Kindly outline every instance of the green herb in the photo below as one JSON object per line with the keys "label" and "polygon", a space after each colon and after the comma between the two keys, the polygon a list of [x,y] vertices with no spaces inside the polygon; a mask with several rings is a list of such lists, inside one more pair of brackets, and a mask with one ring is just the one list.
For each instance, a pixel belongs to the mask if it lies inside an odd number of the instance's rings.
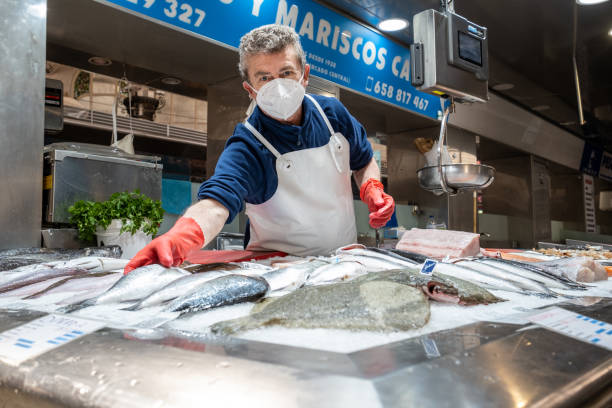
{"label": "green herb", "polygon": [[113,219],[120,219],[122,223],[121,232],[129,232],[133,234],[140,229],[147,235],[155,235],[163,218],[164,211],[159,200],[155,201],[136,190],[135,192],[119,192],[112,194],[108,200],[101,202],[88,201],[82,200],[78,201],[68,209],[70,215],[70,222],[76,226],[78,230],[79,238],[85,240],[92,240],[98,226],[104,229],[108,227]]}

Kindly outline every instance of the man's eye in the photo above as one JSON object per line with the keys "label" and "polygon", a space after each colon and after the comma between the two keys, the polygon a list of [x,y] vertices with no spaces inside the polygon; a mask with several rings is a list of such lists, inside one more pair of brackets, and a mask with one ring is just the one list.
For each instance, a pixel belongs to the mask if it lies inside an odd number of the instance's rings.
{"label": "man's eye", "polygon": [[294,75],[294,72],[289,70],[290,71],[285,71],[283,74],[284,77],[290,77]]}
{"label": "man's eye", "polygon": [[268,76],[263,76],[261,77],[260,78],[260,82],[266,82],[268,81],[270,77]]}

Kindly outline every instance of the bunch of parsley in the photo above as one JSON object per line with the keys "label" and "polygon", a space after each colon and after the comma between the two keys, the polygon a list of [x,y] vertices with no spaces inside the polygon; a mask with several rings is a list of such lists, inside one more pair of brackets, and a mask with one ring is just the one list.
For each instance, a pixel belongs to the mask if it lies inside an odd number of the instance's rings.
{"label": "bunch of parsley", "polygon": [[136,190],[132,192],[119,192],[112,194],[108,200],[100,202],[82,200],[78,201],[68,209],[70,215],[70,222],[77,227],[79,238],[88,241],[93,239],[98,226],[104,229],[108,227],[113,219],[118,219],[122,221],[121,232],[129,232],[133,235],[136,231],[141,230],[148,235],[155,235],[162,221],[164,212],[159,200],[155,201]]}

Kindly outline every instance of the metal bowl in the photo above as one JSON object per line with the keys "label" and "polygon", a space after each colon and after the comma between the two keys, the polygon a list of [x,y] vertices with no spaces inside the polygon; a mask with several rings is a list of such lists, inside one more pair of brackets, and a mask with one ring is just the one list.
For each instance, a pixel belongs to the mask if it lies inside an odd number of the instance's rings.
{"label": "metal bowl", "polygon": [[[449,165],[442,165],[442,172],[445,177],[446,184],[454,194],[458,190],[474,190],[486,188],[494,181],[495,169],[491,166],[475,164],[451,164]],[[419,184],[424,189],[440,194],[444,192],[440,180],[438,166],[428,166],[417,171],[417,176]]]}

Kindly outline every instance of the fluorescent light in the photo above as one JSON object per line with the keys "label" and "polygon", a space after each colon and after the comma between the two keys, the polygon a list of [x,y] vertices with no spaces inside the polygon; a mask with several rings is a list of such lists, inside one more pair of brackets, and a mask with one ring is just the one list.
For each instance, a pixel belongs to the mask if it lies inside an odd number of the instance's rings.
{"label": "fluorescent light", "polygon": [[167,85],[176,85],[181,84],[182,81],[180,79],[173,77],[165,77],[161,79],[161,82]]}
{"label": "fluorescent light", "polygon": [[382,21],[378,24],[378,28],[381,30],[386,31],[398,31],[403,29],[407,27],[408,26],[408,22],[406,20],[402,19],[392,18],[394,19],[387,19]]}
{"label": "fluorescent light", "polygon": [[576,0],[577,4],[582,5],[592,5],[605,2],[609,0]]}
{"label": "fluorescent light", "polygon": [[112,64],[112,60],[110,58],[97,56],[93,56],[88,59],[88,61],[91,65],[100,66],[109,66]]}
{"label": "fluorescent light", "polygon": [[608,33],[608,35],[612,36],[612,29],[610,29]]}

